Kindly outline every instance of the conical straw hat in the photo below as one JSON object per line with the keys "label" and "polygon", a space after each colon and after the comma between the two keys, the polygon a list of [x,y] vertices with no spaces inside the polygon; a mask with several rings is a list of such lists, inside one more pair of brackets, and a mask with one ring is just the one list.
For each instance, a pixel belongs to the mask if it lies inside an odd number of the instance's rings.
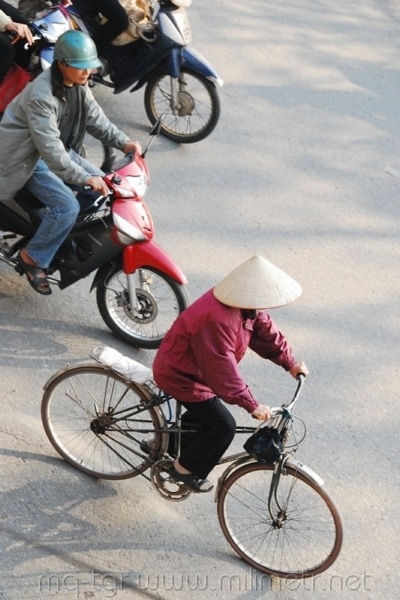
{"label": "conical straw hat", "polygon": [[254,256],[236,268],[218,284],[214,287],[213,292],[216,299],[222,303],[228,306],[246,309],[258,309],[279,307],[287,304],[297,299],[303,293],[300,285],[288,275],[269,261],[258,255]]}

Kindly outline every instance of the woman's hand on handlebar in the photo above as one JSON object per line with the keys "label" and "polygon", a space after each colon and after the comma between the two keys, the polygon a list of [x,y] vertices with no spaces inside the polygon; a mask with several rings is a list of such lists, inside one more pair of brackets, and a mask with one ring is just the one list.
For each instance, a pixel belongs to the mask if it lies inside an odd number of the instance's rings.
{"label": "woman's hand on handlebar", "polygon": [[104,180],[99,176],[91,176],[84,184],[92,188],[93,190],[98,191],[104,196],[107,196],[110,192]]}
{"label": "woman's hand on handlebar", "polygon": [[16,33],[18,37],[26,39],[28,44],[29,45],[33,44],[34,40],[30,29],[27,25],[20,23],[13,22],[9,22],[5,29],[8,31]]}
{"label": "woman's hand on handlebar", "polygon": [[259,404],[255,410],[251,413],[252,417],[259,420],[267,420],[272,417],[270,407],[266,405],[260,404]]}
{"label": "woman's hand on handlebar", "polygon": [[309,375],[309,371],[306,365],[303,361],[300,361],[295,364],[289,371],[290,374],[295,378],[299,375],[301,374],[305,376]]}

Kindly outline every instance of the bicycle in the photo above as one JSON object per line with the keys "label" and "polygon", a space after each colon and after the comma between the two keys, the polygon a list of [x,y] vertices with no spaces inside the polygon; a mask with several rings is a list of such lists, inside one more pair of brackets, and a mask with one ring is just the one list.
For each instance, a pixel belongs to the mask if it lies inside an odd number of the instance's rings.
{"label": "bicycle", "polygon": [[[292,456],[305,436],[305,425],[292,411],[300,396],[305,378],[300,375],[294,395],[289,404],[273,409],[273,417],[265,425],[278,428],[285,444],[276,464],[260,464],[245,451],[221,458],[220,464],[230,463],[218,480],[215,493],[219,523],[226,539],[234,551],[253,568],[269,575],[285,578],[304,578],[314,576],[328,569],[340,554],[343,536],[343,527],[338,510],[323,486],[323,479]],[[68,365],[53,375],[45,385],[41,409],[42,420],[46,434],[55,450],[67,461],[82,472],[98,478],[117,480],[143,475],[153,484],[160,495],[168,500],[179,501],[186,499],[192,491],[182,483],[175,482],[168,473],[173,464],[173,457],[178,455],[183,432],[180,419],[180,404],[176,403],[175,416],[172,410],[172,398],[156,388],[152,382],[141,385],[127,379],[104,364],[82,363],[76,365]],[[293,425],[295,419],[304,424],[304,432],[298,441]],[[237,434],[254,433],[257,427],[237,427]],[[170,435],[174,433],[173,451],[168,455]],[[89,355],[99,362],[99,348]],[[289,444],[290,432],[295,440]],[[143,474],[150,468],[150,476]]]}

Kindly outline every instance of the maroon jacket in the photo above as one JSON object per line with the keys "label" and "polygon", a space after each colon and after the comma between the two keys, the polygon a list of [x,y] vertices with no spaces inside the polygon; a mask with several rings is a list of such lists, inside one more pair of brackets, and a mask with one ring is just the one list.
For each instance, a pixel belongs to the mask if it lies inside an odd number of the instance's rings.
{"label": "maroon jacket", "polygon": [[214,298],[213,291],[209,290],[179,316],[165,337],[156,355],[153,365],[153,373],[157,386],[176,399],[185,402],[201,402],[217,396],[229,404],[239,405],[250,413],[254,411],[259,403],[252,395],[246,383],[239,372],[237,363],[241,360],[249,347],[262,357],[271,361],[287,370],[291,369],[295,362],[291,349],[283,334],[277,329],[267,312],[260,312],[255,319],[245,318],[240,309],[228,307]]}

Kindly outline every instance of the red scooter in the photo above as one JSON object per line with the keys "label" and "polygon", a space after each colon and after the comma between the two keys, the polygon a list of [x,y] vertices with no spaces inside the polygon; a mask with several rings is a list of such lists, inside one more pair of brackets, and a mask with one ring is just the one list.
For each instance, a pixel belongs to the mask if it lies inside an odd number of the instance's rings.
{"label": "red scooter", "polygon": [[[63,289],[96,271],[91,290],[96,288],[98,308],[103,319],[112,332],[130,345],[145,348],[157,348],[175,319],[189,304],[185,289],[186,277],[170,257],[152,241],[154,230],[152,218],[143,198],[149,182],[149,175],[144,157],[150,144],[144,152],[126,155],[114,168],[115,153],[109,153],[102,168],[107,174],[103,177],[110,191],[109,195],[93,199],[93,191],[80,191],[77,196],[81,204],[81,212],[74,227],[57,253],[47,272],[49,282]],[[0,202],[0,238],[0,260],[4,262],[22,274],[16,258],[19,251],[33,235],[38,228],[44,206],[26,190],[22,189],[12,201]],[[159,122],[152,131],[153,136],[158,132],[161,125]]]}

